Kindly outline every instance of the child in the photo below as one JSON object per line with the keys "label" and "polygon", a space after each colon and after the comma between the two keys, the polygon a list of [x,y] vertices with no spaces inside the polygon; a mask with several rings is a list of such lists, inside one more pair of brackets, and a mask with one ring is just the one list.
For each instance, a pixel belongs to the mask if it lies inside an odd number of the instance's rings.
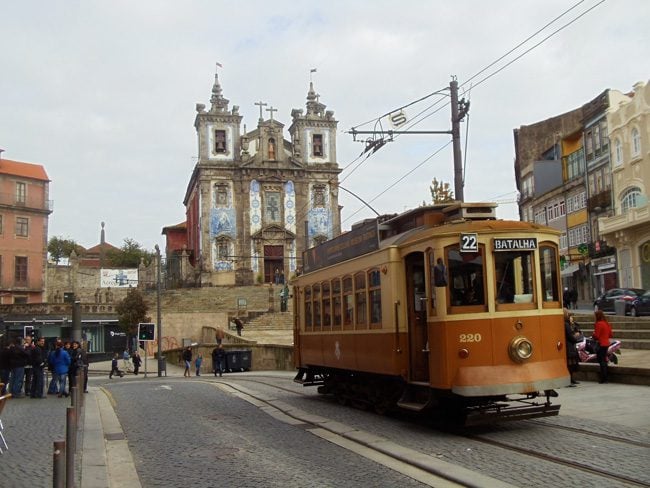
{"label": "child", "polygon": [[111,370],[108,377],[112,379],[113,374],[115,374],[122,378],[123,374],[118,368],[118,355],[119,354],[115,353],[111,363]]}
{"label": "child", "polygon": [[203,358],[201,353],[200,352],[195,360],[196,376],[200,376],[200,370]]}

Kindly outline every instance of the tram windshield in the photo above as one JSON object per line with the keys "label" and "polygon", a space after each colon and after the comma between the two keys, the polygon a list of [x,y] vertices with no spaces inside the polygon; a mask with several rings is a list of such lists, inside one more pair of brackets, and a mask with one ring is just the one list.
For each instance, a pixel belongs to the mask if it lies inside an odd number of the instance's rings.
{"label": "tram windshield", "polygon": [[485,305],[484,280],[484,250],[483,246],[479,246],[478,252],[466,253],[460,253],[459,246],[451,246],[447,251],[450,302],[452,306]]}
{"label": "tram windshield", "polygon": [[496,281],[495,286],[495,299],[497,304],[512,303],[534,303],[533,274],[533,251],[507,251],[507,252],[494,252],[495,277]]}

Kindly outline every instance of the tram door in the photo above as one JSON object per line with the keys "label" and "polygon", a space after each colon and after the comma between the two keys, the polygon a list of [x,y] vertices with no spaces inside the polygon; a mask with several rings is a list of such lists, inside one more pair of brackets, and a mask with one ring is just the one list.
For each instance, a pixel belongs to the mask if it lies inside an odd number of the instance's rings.
{"label": "tram door", "polygon": [[425,257],[423,252],[415,252],[405,257],[408,312],[409,351],[410,373],[410,380],[417,382],[429,382],[429,351],[428,338],[426,290],[425,275]]}

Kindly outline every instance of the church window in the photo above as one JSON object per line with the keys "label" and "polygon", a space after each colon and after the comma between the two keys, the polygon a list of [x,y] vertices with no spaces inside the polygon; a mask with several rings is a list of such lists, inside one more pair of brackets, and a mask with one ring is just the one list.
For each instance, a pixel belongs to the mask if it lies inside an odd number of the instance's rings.
{"label": "church window", "polygon": [[281,221],[281,197],[280,192],[274,191],[265,191],[265,203],[264,207],[265,209],[265,220],[266,224],[277,223]]}
{"label": "church window", "polygon": [[313,204],[314,208],[325,208],[325,187],[321,185],[313,186]]}
{"label": "church window", "polygon": [[226,130],[215,130],[214,145],[214,153],[226,153]]}
{"label": "church window", "polygon": [[313,153],[314,156],[323,156],[323,136],[320,134],[314,134],[312,139]]}
{"label": "church window", "polygon": [[228,206],[228,187],[223,184],[216,184],[214,188],[215,194],[215,207],[219,208],[223,208]]}

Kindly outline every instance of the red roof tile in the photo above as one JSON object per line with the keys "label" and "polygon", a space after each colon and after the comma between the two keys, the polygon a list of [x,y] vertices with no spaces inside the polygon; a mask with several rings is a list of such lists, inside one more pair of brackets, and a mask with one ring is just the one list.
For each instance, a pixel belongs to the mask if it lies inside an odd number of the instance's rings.
{"label": "red roof tile", "polygon": [[0,173],[14,175],[44,181],[50,181],[48,176],[43,166],[42,165],[22,162],[1,158],[0,161]]}

